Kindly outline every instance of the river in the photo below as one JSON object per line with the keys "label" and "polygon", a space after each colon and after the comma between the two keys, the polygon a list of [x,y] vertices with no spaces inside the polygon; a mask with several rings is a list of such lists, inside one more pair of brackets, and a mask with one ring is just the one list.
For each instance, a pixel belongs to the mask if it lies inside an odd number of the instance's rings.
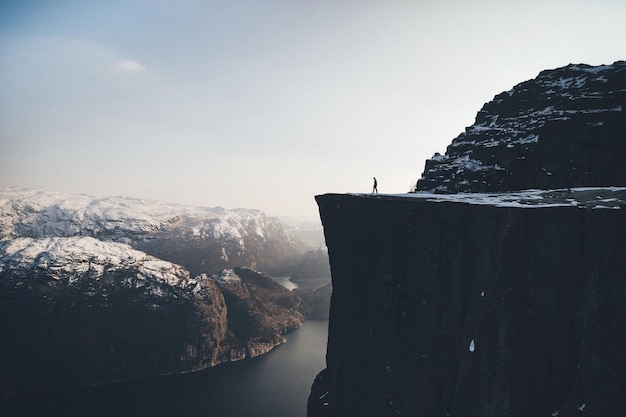
{"label": "river", "polygon": [[52,391],[40,394],[0,401],[0,416],[46,417],[91,417],[95,416],[118,417],[305,417],[307,400],[314,378],[325,366],[328,320],[308,320],[298,329],[286,335],[287,342],[260,357],[222,365],[196,373],[167,376],[87,388]]}

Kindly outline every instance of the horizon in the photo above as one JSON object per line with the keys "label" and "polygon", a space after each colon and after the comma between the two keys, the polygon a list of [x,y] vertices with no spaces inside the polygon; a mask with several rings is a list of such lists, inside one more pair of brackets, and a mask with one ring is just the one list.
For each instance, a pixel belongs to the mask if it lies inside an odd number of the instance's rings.
{"label": "horizon", "polygon": [[319,218],[314,196],[327,193],[370,193],[374,176],[381,194],[406,194],[422,173],[425,161],[437,152],[443,154],[450,142],[474,122],[477,112],[496,95],[538,75],[541,71],[573,64],[603,65],[626,59],[626,28],[622,21],[626,4],[617,0],[505,3],[488,1],[392,2],[208,2],[188,0],[178,2],[137,0],[105,2],[67,0],[49,3],[32,0],[12,3],[0,0],[0,188],[14,187],[73,194],[120,196],[194,206],[258,209],[273,217]]}

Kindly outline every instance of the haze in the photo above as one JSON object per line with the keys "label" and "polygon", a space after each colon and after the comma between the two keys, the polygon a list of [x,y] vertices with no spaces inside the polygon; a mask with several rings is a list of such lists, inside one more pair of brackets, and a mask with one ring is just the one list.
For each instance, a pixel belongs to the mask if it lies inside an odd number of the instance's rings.
{"label": "haze", "polygon": [[0,1],[0,185],[99,195],[123,195],[192,205],[257,208],[271,215],[318,217],[313,195],[330,192],[370,192],[374,175],[381,193],[405,193],[420,176],[425,160],[437,152],[443,153],[451,140],[472,124],[477,111],[495,95],[546,70],[573,63],[608,64],[626,58],[626,2],[620,0],[570,1],[229,1],[41,1]]}

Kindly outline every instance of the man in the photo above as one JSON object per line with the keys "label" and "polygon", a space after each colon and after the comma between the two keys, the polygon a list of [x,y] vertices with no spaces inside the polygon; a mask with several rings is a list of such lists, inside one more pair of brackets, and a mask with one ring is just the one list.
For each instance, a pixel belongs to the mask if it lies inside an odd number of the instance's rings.
{"label": "man", "polygon": [[378,193],[377,185],[377,181],[375,177],[373,177],[374,182],[373,185],[373,189],[372,193]]}

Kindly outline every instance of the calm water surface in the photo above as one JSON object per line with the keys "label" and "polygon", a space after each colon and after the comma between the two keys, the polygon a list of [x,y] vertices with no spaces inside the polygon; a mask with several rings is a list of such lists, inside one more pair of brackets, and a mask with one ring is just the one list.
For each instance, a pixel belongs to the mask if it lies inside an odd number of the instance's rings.
{"label": "calm water surface", "polygon": [[298,285],[290,280],[290,276],[285,276],[287,277],[272,277],[274,280],[287,289],[291,291],[299,287],[298,286]]}
{"label": "calm water surface", "polygon": [[98,387],[58,391],[0,401],[0,416],[72,417],[107,416],[136,417],[305,417],[307,400],[314,378],[325,366],[328,320],[308,320],[300,328],[287,335],[288,342],[261,357],[223,365],[197,373],[162,377]]}

